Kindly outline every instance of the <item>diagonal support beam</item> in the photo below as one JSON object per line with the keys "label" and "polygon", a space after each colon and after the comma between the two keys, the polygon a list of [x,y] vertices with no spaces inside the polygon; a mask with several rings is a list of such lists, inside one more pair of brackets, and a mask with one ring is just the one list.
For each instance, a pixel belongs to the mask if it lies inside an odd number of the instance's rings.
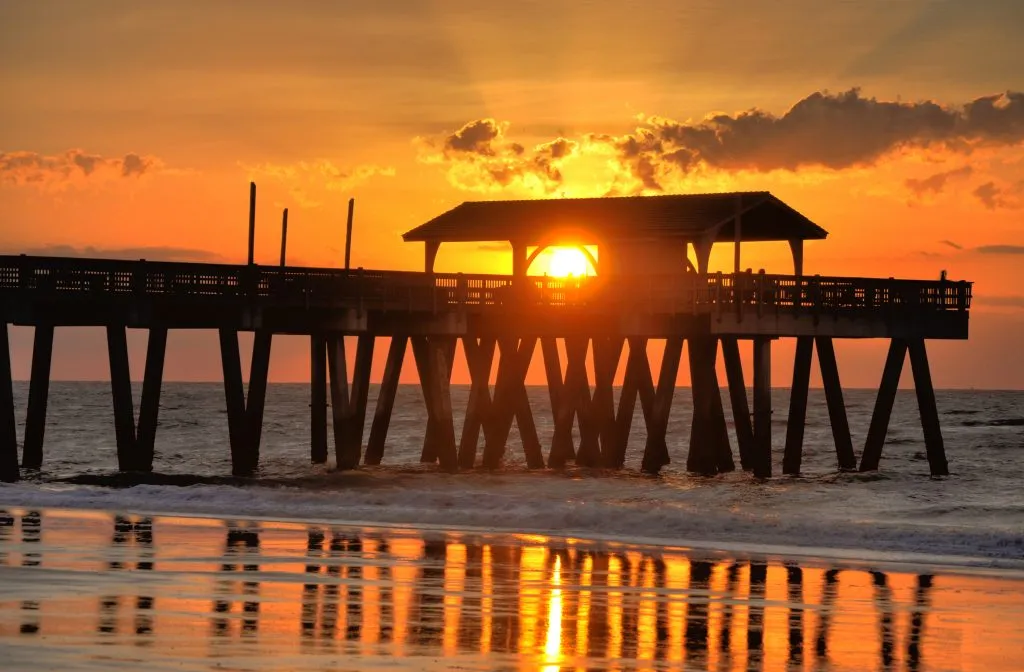
{"label": "diagonal support beam", "polygon": [[489,382],[493,363],[496,341],[493,337],[484,337],[480,339],[466,336],[462,340],[471,379],[471,387],[459,447],[459,467],[468,469],[475,466],[476,457],[480,434],[483,427],[490,428],[494,423],[487,422],[492,412],[491,396]]}
{"label": "diagonal support beam", "polygon": [[799,475],[801,470],[803,441],[805,429],[810,372],[812,363],[814,341],[813,337],[806,336],[797,338],[795,353],[793,377],[783,462],[783,473],[789,475]]}
{"label": "diagonal support beam", "polygon": [[667,427],[681,358],[684,339],[680,337],[669,337],[666,341],[658,382],[652,406],[652,413],[647,419],[648,436],[641,468],[645,473],[658,473],[662,467],[671,463],[666,440]]}
{"label": "diagonal support beam", "polygon": [[880,460],[907,351],[907,342],[900,339],[891,339],[876,400],[860,464],[860,472],[878,470]]}
{"label": "diagonal support beam", "polygon": [[947,476],[949,472],[939,420],[935,395],[932,383],[924,339],[915,339],[908,342],[908,347],[915,384],[915,388],[924,435],[931,476]]}
{"label": "diagonal support beam", "polygon": [[388,431],[397,393],[402,368],[409,339],[404,335],[397,335],[392,337],[379,392],[364,461],[368,465],[379,465],[383,456]]}
{"label": "diagonal support beam", "polygon": [[832,339],[828,337],[816,337],[815,341],[830,420],[836,448],[838,466],[841,471],[854,471],[857,467],[843,396]]}
{"label": "diagonal support beam", "polygon": [[722,350],[726,371],[733,417],[740,457],[741,468],[746,471],[754,470],[755,456],[754,438],[746,385],[744,377],[737,338],[732,337],[721,339]]}

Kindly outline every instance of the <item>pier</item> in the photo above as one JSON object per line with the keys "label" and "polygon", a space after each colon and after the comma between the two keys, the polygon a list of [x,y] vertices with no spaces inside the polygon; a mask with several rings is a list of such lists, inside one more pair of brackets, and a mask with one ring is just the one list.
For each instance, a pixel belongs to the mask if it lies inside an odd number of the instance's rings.
{"label": "pier", "polygon": [[[0,255],[0,480],[18,481],[21,469],[41,468],[54,329],[61,327],[101,327],[106,329],[119,468],[124,471],[152,471],[167,335],[173,329],[215,329],[219,335],[233,474],[257,473],[270,355],[275,334],[309,336],[311,372],[310,460],[319,464],[328,461],[328,393],[338,469],[380,464],[386,454],[388,430],[406,350],[411,350],[428,412],[421,459],[449,470],[501,467],[513,421],[518,426],[527,467],[623,467],[635,407],[639,402],[648,434],[641,469],[654,474],[669,462],[668,442],[688,442],[687,471],[710,476],[737,468],[721,395],[730,395],[739,467],[761,477],[800,473],[810,370],[817,352],[835,444],[838,470],[878,470],[898,381],[909,355],[931,475],[946,475],[948,470],[926,349],[927,339],[967,339],[972,284],[963,281],[828,277],[803,273],[804,242],[825,239],[826,231],[768,192],[667,196],[465,203],[405,234],[405,241],[425,244],[423,272],[285,266],[285,240],[280,267],[252,264],[255,189],[250,196],[249,263],[240,265]],[[889,348],[866,441],[858,457],[850,434],[833,340],[845,338],[885,338]],[[513,255],[512,275],[437,273],[433,267],[440,245],[449,242],[505,242]],[[782,465],[772,451],[771,357],[773,340],[797,339]],[[35,327],[24,441],[18,452],[7,325]],[[532,263],[545,247],[580,246],[597,274],[571,279],[528,274]],[[555,427],[551,437],[539,437],[525,386],[526,369],[537,354],[543,359]],[[766,241],[787,242],[792,250],[793,272],[777,274],[742,269],[743,246]],[[689,366],[694,412],[688,437],[667,435],[678,367]],[[452,362],[461,343],[473,381],[460,437],[456,435],[450,391]],[[147,329],[149,338],[138,414],[131,394],[126,329]],[[379,338],[387,341],[388,354],[369,434],[364,444],[371,360]],[[710,272],[709,259],[714,244],[733,246],[733,272]],[[238,334],[255,332],[248,388],[244,386]],[[659,367],[653,371],[647,354],[651,340],[665,343]],[[356,338],[353,372],[347,370],[345,336]],[[625,378],[617,401],[613,392],[614,374],[625,359]],[[739,349],[751,347],[754,371],[744,373]],[[727,374],[723,389],[715,364],[721,355]]]}

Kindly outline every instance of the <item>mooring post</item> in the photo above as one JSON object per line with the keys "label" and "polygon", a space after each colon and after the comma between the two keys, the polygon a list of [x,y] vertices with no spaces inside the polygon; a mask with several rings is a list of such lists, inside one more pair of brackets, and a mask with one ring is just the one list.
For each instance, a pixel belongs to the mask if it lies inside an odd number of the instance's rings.
{"label": "mooring post", "polygon": [[771,337],[755,337],[753,341],[754,351],[754,415],[753,430],[755,449],[754,475],[760,478],[770,477],[772,472],[771,420],[772,416],[771,383]]}
{"label": "mooring post", "polygon": [[112,392],[118,465],[120,471],[134,471],[137,467],[137,450],[134,413],[125,327],[119,325],[106,327]]}
{"label": "mooring post", "polygon": [[311,462],[315,464],[325,464],[328,456],[327,435],[327,372],[326,365],[327,347],[326,338],[321,334],[315,334],[310,336],[311,376]]}
{"label": "mooring post", "polygon": [[250,182],[249,205],[248,230],[248,260],[247,262],[250,266],[254,264],[255,228],[256,187],[255,182]]}
{"label": "mooring post", "polygon": [[136,434],[138,462],[135,468],[140,471],[152,471],[155,448],[155,437],[158,420],[160,398],[168,332],[166,327],[152,327],[149,331],[143,383]]}
{"label": "mooring post", "polygon": [[749,403],[739,350],[738,340],[734,337],[723,337],[721,341],[732,410],[740,457],[741,468],[746,471],[754,470],[755,458],[755,450]]}
{"label": "mooring post", "polygon": [[798,475],[801,469],[803,440],[805,431],[806,414],[809,386],[809,381],[813,352],[814,338],[809,336],[797,337],[794,362],[793,379],[792,383],[783,462],[783,473],[789,475]]}
{"label": "mooring post", "polygon": [[816,337],[815,341],[823,383],[837,455],[838,466],[841,471],[853,471],[858,467],[854,453],[832,339],[828,337]]}
{"label": "mooring post", "polygon": [[915,388],[924,435],[931,476],[945,476],[949,473],[939,421],[937,407],[924,340],[919,338],[908,341],[908,347],[915,384]]}
{"label": "mooring post", "polygon": [[366,452],[364,458],[364,463],[368,465],[379,465],[382,459],[386,442],[386,438],[398,388],[401,370],[407,348],[408,337],[404,335],[392,335],[391,340],[380,387]]}
{"label": "mooring post", "polygon": [[31,373],[22,458],[22,466],[31,469],[38,469],[42,466],[44,438],[53,345],[54,329],[53,325],[37,325],[34,329],[33,349],[31,365]]}
{"label": "mooring post", "polygon": [[6,320],[0,326],[0,482],[17,482],[20,478],[17,436],[14,405],[12,374],[11,370],[8,328]]}
{"label": "mooring post", "polygon": [[903,367],[907,351],[907,342],[901,339],[892,339],[889,348],[861,460],[860,471],[874,471],[878,468]]}

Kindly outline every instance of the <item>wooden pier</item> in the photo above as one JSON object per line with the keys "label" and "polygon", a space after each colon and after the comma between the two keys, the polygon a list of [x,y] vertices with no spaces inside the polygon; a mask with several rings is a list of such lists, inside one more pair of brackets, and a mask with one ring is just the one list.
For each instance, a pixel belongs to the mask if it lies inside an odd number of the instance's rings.
{"label": "wooden pier", "polygon": [[[654,474],[669,462],[669,421],[679,366],[689,365],[694,409],[686,468],[693,473],[716,474],[736,468],[715,364],[722,351],[741,468],[765,478],[773,474],[771,379],[772,341],[785,337],[797,340],[782,473],[800,473],[810,367],[817,352],[840,470],[877,470],[903,363],[909,354],[932,475],[948,474],[925,343],[926,339],[967,339],[971,286],[968,282],[804,276],[803,241],[825,238],[825,231],[767,192],[712,195],[467,203],[406,234],[406,240],[425,242],[424,272],[290,267],[282,266],[230,265],[0,255],[0,479],[14,482],[22,469],[41,468],[54,328],[90,326],[106,328],[119,469],[127,471],[152,471],[167,334],[170,329],[211,329],[219,333],[233,472],[244,476],[257,472],[271,348],[274,334],[301,334],[311,338],[311,461],[328,461],[327,397],[330,393],[337,466],[344,469],[383,461],[399,377],[407,348],[411,348],[428,413],[421,459],[447,470],[500,467],[513,421],[517,424],[529,468],[579,465],[621,469],[637,402],[648,430],[641,469]],[[833,344],[836,338],[881,338],[891,342],[871,422],[859,462],[851,439]],[[451,241],[507,241],[513,254],[513,275],[481,275],[433,272],[439,245]],[[8,324],[35,327],[25,434],[19,461],[8,342]],[[546,246],[597,246],[595,277],[568,278],[528,275],[529,265]],[[787,241],[793,251],[794,273],[781,275],[741,270],[740,242]],[[526,371],[539,350],[544,363],[555,427],[548,441],[538,435],[525,385]],[[450,383],[455,350],[461,343],[473,381],[460,437],[455,435]],[[131,393],[126,334],[128,328],[149,330],[149,339],[138,416]],[[363,442],[372,356],[378,338],[388,339],[388,356],[367,442]],[[708,272],[709,253],[716,242],[735,246],[733,273]],[[238,340],[240,330],[256,334],[245,390]],[[747,341],[753,350],[752,408],[739,350]],[[659,368],[653,372],[647,354],[650,341],[665,342]],[[347,372],[345,336],[356,337],[355,370]],[[625,356],[625,379],[616,405],[612,381]],[[576,445],[571,428],[578,422],[581,437]],[[495,365],[496,385],[488,384]]]}

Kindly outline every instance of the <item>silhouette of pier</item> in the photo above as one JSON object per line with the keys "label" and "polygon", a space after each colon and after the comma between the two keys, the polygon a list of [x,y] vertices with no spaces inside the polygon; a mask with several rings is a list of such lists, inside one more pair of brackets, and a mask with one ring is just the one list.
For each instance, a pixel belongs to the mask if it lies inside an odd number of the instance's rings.
{"label": "silhouette of pier", "polygon": [[[669,462],[668,427],[678,369],[689,365],[694,409],[686,467],[691,472],[710,475],[735,469],[716,364],[721,349],[741,468],[765,478],[773,474],[771,374],[772,341],[794,337],[796,350],[782,466],[784,474],[800,473],[810,369],[817,351],[840,470],[877,470],[900,375],[909,352],[931,474],[949,473],[925,345],[927,339],[967,339],[971,291],[970,282],[812,276],[803,274],[804,241],[824,239],[827,232],[767,192],[643,197],[466,203],[405,234],[405,240],[426,245],[423,272],[285,266],[287,210],[283,224],[280,267],[253,264],[255,188],[250,193],[249,264],[235,265],[0,255],[0,479],[17,481],[21,470],[41,468],[54,329],[63,326],[106,328],[119,468],[124,471],[152,471],[167,335],[171,329],[207,329],[219,332],[233,474],[250,476],[258,469],[270,355],[274,334],[308,335],[311,355],[311,461],[328,461],[328,390],[338,468],[381,463],[406,350],[411,348],[428,413],[421,459],[449,470],[501,466],[513,422],[517,425],[528,467],[623,467],[636,404],[641,406],[647,434],[641,469],[654,474]],[[858,463],[850,433],[833,344],[840,338],[878,338],[890,343],[869,431]],[[512,275],[438,273],[432,268],[442,242],[507,242],[513,256]],[[8,340],[8,324],[35,327],[25,434],[19,461]],[[544,248],[565,245],[582,248],[597,274],[576,279],[529,275],[530,266]],[[545,451],[525,389],[526,371],[538,350],[543,360],[555,426]],[[793,273],[780,275],[741,269],[742,244],[785,241],[792,251]],[[473,382],[460,437],[456,437],[449,383],[457,344],[461,343]],[[138,415],[131,394],[126,329],[148,329],[149,339]],[[387,339],[388,354],[369,434],[364,444],[371,362],[378,339]],[[709,271],[710,254],[715,244],[732,246],[735,262],[731,273]],[[244,387],[238,333],[255,332],[248,389]],[[659,368],[653,371],[647,354],[651,342],[664,342]],[[739,350],[749,343],[753,353],[753,376],[744,373]],[[345,336],[355,337],[354,371],[347,372]],[[626,372],[617,404],[612,383],[623,359]]]}

